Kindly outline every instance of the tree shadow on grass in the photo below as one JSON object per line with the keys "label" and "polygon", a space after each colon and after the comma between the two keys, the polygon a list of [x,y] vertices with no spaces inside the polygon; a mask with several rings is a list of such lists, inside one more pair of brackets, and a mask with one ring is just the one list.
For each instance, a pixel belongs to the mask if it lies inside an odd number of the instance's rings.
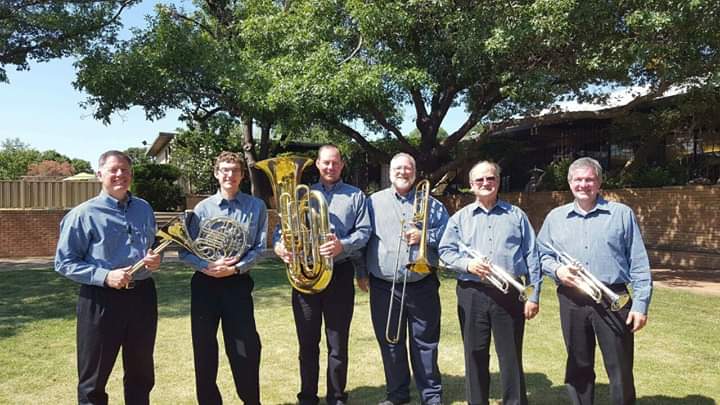
{"label": "tree shadow on grass", "polygon": [[[15,335],[24,327],[38,321],[53,319],[74,319],[79,285],[55,272],[51,267],[25,267],[16,269],[3,270],[3,288],[0,297],[0,338],[7,338]],[[194,271],[189,267],[179,262],[165,262],[155,276],[158,298],[159,318],[190,316],[190,280]],[[276,259],[263,259],[252,269],[252,276],[255,281],[254,296],[256,305],[267,307],[288,305],[291,289],[287,281],[284,266]]]}

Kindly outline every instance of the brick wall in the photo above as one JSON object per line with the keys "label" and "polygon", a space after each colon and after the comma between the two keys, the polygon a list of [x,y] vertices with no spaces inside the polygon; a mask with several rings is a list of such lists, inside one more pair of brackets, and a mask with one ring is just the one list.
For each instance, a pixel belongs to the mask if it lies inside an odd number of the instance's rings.
{"label": "brick wall", "polygon": [[[637,217],[653,268],[685,268],[720,269],[720,218],[717,207],[720,203],[720,186],[679,186],[659,188],[610,190],[602,194],[608,200],[622,202],[632,207]],[[528,214],[535,229],[539,230],[546,215],[552,208],[572,201],[572,194],[567,192],[505,193],[500,197],[520,207]],[[445,199],[448,210],[452,212],[472,201],[472,196]]]}
{"label": "brick wall", "polygon": [[62,209],[1,209],[0,214],[0,257],[15,257],[48,256],[54,255],[55,248],[59,233],[59,223],[67,211]]}
{"label": "brick wall", "polygon": [[[681,268],[720,269],[720,216],[716,207],[720,204],[720,186],[686,186],[651,189],[631,189],[613,190],[603,193],[607,199],[623,202],[633,208],[638,218],[653,267],[660,268]],[[0,210],[0,257],[53,256],[59,230],[59,223],[66,211],[62,210]],[[538,192],[534,193],[505,193],[501,197],[525,209],[535,229],[539,229],[545,216],[552,208],[570,201],[572,197],[569,192]],[[458,198],[445,198],[446,205],[452,213],[472,200],[472,195]],[[277,222],[277,213],[269,209],[268,229],[271,233]],[[268,234],[268,247],[272,236]]]}

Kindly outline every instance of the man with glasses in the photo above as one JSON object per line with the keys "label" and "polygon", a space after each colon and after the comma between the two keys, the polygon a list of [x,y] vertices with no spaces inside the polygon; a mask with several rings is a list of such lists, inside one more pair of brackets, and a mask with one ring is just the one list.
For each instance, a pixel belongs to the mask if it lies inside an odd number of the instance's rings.
{"label": "man with glasses", "polygon": [[[522,360],[522,349],[525,321],[534,318],[539,310],[539,298],[541,283],[541,271],[535,243],[535,234],[526,215],[521,209],[498,198],[501,170],[497,164],[485,160],[476,164],[470,171],[469,182],[476,201],[456,212],[450,219],[439,246],[442,261],[451,269],[457,272],[457,307],[464,347],[466,375],[465,385],[466,399],[469,404],[488,404],[490,381],[489,364],[491,333],[498,358],[504,404],[528,404]],[[525,282],[534,286],[534,291],[525,302],[519,300],[519,291],[511,286],[505,294],[487,280],[492,265],[503,269],[518,280],[524,276]],[[468,249],[474,251],[478,256],[469,255]]]}
{"label": "man with glasses", "polygon": [[[100,180],[102,189],[98,196],[72,209],[62,220],[55,259],[55,271],[80,284],[77,312],[77,361],[79,382],[77,389],[78,404],[108,404],[108,397],[105,388],[118,353],[122,347],[124,395],[125,404],[148,404],[150,392],[154,385],[154,370],[153,355],[157,326],[157,296],[151,273],[160,267],[161,257],[150,249],[155,239],[156,225],[153,211],[149,204],[128,191],[132,180],[132,162],[128,154],[113,150],[102,154],[99,159],[97,176]],[[127,272],[138,261],[144,262],[144,268],[131,275]]]}
{"label": "man with glasses", "polygon": [[[631,208],[621,203],[605,201],[600,194],[602,179],[602,167],[595,159],[584,157],[576,160],[570,165],[567,179],[575,201],[553,209],[547,216],[538,235],[543,272],[556,281],[562,330],[568,355],[566,365],[565,382],[572,404],[592,404],[594,400],[595,376],[594,368],[596,340],[601,350],[610,385],[611,400],[613,404],[633,404],[636,400],[633,372],[634,334],[645,326],[652,292],[652,282],[649,261],[636,218]],[[597,303],[579,289],[579,265],[617,294],[627,294],[627,283],[632,285],[633,298],[630,304],[612,312],[606,302]],[[563,263],[549,246],[579,261],[573,264]]]}
{"label": "man with glasses", "polygon": [[197,204],[188,228],[192,238],[196,238],[203,221],[219,217],[228,217],[234,220],[247,231],[245,235],[246,250],[237,257],[225,257],[209,262],[188,251],[181,251],[180,258],[195,268],[191,283],[191,326],[194,358],[197,400],[199,404],[222,404],[222,399],[216,381],[218,369],[218,354],[217,331],[221,320],[225,349],[230,365],[237,394],[245,404],[260,404],[259,375],[261,344],[256,328],[252,295],[254,284],[249,272],[266,246],[267,220],[266,208],[263,201],[240,191],[240,185],[244,177],[244,162],[239,154],[231,152],[222,152],[216,159],[213,173],[219,184],[218,192]]}
{"label": "man with glasses", "polygon": [[[391,159],[389,176],[391,187],[374,193],[369,199],[369,208],[373,231],[367,246],[366,264],[370,277],[370,298],[371,316],[376,338],[380,348],[385,372],[386,386],[386,399],[378,405],[394,405],[410,403],[410,364],[422,404],[442,404],[441,376],[438,365],[441,309],[438,278],[434,272],[422,273],[413,272],[407,267],[417,259],[422,233],[414,217],[414,205],[418,196],[415,189],[416,169],[414,157],[405,153],[399,153]],[[437,247],[449,215],[443,204],[429,196],[428,201],[428,219],[425,225],[427,261],[436,269],[438,263]],[[404,279],[408,283],[403,291]],[[389,311],[391,300],[393,311]]]}

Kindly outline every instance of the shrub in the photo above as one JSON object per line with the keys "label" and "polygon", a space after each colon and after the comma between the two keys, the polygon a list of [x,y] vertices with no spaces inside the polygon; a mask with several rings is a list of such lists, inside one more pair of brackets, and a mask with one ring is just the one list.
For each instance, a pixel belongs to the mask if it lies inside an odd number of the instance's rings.
{"label": "shrub", "polygon": [[180,176],[180,170],[172,165],[149,163],[151,164],[142,164],[134,166],[134,179],[131,189],[133,193],[149,202],[155,211],[175,211],[179,209],[184,209],[185,198],[183,189],[177,182]]}

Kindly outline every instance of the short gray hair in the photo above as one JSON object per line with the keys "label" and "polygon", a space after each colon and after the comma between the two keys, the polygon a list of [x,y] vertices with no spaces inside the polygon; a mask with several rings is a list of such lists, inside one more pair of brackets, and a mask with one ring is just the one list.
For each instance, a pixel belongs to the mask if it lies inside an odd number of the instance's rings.
{"label": "short gray hair", "polygon": [[406,158],[410,161],[414,170],[416,169],[416,163],[414,157],[407,153],[402,152],[395,154],[392,158],[390,162],[390,166],[392,169],[392,165],[395,160],[405,157]]}
{"label": "short gray hair", "polygon": [[496,163],[491,161],[485,160],[484,160],[475,164],[471,169],[468,174],[469,181],[471,182],[473,181],[472,174],[480,165],[486,164],[494,167],[495,171],[495,175],[500,178],[501,172],[501,167]]}
{"label": "short gray hair", "polygon": [[98,161],[98,170],[103,167],[107,159],[113,156],[117,158],[122,159],[126,161],[131,168],[133,164],[132,158],[127,154],[123,152],[116,150],[110,150],[101,154]]}
{"label": "short gray hair", "polygon": [[583,157],[576,160],[569,166],[567,178],[569,183],[572,181],[573,173],[576,170],[582,168],[590,168],[594,171],[596,176],[601,183],[603,179],[603,171],[602,167],[599,162],[595,159],[588,157]]}

